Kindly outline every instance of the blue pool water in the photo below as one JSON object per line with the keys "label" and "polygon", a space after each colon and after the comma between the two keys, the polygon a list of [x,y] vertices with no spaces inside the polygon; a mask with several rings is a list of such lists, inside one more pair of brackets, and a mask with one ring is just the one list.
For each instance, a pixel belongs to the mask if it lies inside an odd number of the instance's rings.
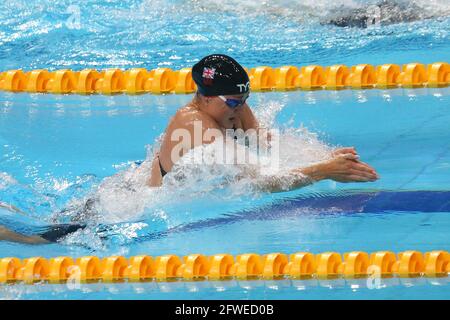
{"label": "blue pool water", "polygon": [[[450,250],[450,92],[449,88],[252,93],[249,103],[261,121],[281,130],[285,145],[281,148],[283,161],[303,165],[318,160],[333,146],[355,146],[364,161],[376,168],[382,178],[376,182],[363,184],[342,184],[326,181],[295,191],[272,194],[255,192],[246,182],[224,186],[205,169],[195,181],[180,186],[169,184],[156,193],[141,186],[148,172],[145,165],[137,166],[157,146],[155,142],[176,110],[191,99],[190,95],[89,96],[32,94],[0,92],[0,201],[14,205],[25,213],[20,215],[0,208],[0,224],[24,233],[41,231],[51,224],[68,222],[77,217],[75,212],[86,198],[94,195],[101,199],[96,218],[86,217],[89,227],[55,244],[31,246],[0,241],[0,257],[111,255],[211,254],[226,252],[234,255],[242,253],[353,251]],[[71,7],[71,1],[11,1],[0,5],[0,69],[142,67],[151,68],[166,66],[175,69],[188,66],[210,52],[222,52],[232,55],[246,67],[321,64],[394,63],[450,61],[450,8],[445,1],[416,2],[431,11],[433,18],[367,29],[342,28],[322,23],[335,11],[352,12],[341,4],[357,7],[369,1],[302,1],[277,1],[264,6],[251,2],[245,4],[176,0],[170,1],[90,1],[83,7]],[[289,299],[328,298],[333,299],[450,298],[448,278],[440,279],[389,279],[381,289],[368,289],[365,281],[249,281],[91,285],[72,290],[60,285],[0,286],[0,298],[130,298],[186,298]],[[79,11],[79,25],[70,20]],[[232,176],[233,172],[227,168],[222,176]]]}

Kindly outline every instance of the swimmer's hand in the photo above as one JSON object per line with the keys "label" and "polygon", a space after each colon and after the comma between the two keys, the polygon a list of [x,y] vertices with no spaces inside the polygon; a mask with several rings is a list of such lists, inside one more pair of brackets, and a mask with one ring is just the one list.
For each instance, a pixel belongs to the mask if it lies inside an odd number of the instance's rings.
{"label": "swimmer's hand", "polygon": [[346,154],[350,153],[356,155],[358,155],[355,148],[353,147],[345,147],[341,148],[338,148],[333,151],[332,154],[333,157],[342,154]]}
{"label": "swimmer's hand", "polygon": [[[379,177],[376,171],[369,165],[359,160],[359,156],[354,152],[345,148],[337,151],[340,151],[334,154],[333,158],[322,163],[318,164],[317,173],[319,177],[319,180],[326,179],[330,179],[339,182],[347,183],[348,182],[371,182],[376,181]],[[346,151],[350,151],[347,154]]]}
{"label": "swimmer's hand", "polygon": [[257,183],[258,187],[262,190],[270,192],[276,192],[292,190],[303,187],[322,180],[330,179],[339,182],[347,183],[350,182],[371,182],[376,181],[379,177],[375,170],[367,164],[361,161],[353,148],[343,148],[334,153],[331,159],[306,167],[293,169],[284,173],[274,176],[270,176],[259,177]]}

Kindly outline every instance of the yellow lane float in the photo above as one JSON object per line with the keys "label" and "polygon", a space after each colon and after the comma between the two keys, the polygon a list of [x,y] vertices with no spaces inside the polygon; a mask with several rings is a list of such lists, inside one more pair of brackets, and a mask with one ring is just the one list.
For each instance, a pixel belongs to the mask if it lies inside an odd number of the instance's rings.
{"label": "yellow lane float", "polygon": [[[353,66],[338,65],[326,66],[311,65],[298,67],[294,66],[283,66],[276,68],[268,66],[260,66],[246,70],[249,76],[252,91],[258,91],[321,90],[388,88],[402,88],[444,87],[450,85],[450,64],[445,62],[438,62],[427,65],[416,63],[409,63],[402,66],[394,64],[386,64],[375,66],[368,64],[361,64]],[[128,70],[110,69],[99,71],[92,69],[86,69],[79,71],[74,71],[66,69],[50,71],[43,69],[33,70],[26,72],[22,70],[11,70],[0,73],[0,90],[15,92],[47,93],[62,94],[72,93],[79,94],[139,94],[143,93],[164,94],[174,93],[179,94],[188,94],[196,91],[196,86],[192,78],[192,68],[185,68],[178,70],[172,70],[168,68],[157,68],[149,71],[143,68],[133,68]]]}
{"label": "yellow lane float", "polygon": [[200,254],[193,254],[181,257],[174,255],[165,255],[154,258],[146,255],[135,256],[128,259],[122,256],[112,256],[103,258],[88,256],[73,259],[69,257],[56,257],[49,259],[41,257],[33,257],[21,260],[14,257],[0,258],[0,283],[21,283],[32,284],[38,282],[59,283],[67,281],[78,281],[82,283],[94,282],[151,281],[201,280],[240,279],[302,279],[315,278],[320,279],[382,277],[399,277],[403,278],[420,277],[447,277],[450,270],[450,254],[446,251],[431,251],[424,254],[418,251],[409,250],[396,254],[390,251],[382,251],[371,253],[356,251],[340,254],[336,252],[329,252],[314,254],[307,252],[299,252],[289,255],[280,252],[262,255],[250,253],[233,256],[225,253],[208,256]]}

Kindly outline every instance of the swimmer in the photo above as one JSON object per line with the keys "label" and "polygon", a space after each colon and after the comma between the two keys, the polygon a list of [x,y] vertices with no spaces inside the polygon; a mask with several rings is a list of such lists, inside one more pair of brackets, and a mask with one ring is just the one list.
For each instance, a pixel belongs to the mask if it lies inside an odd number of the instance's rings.
{"label": "swimmer", "polygon": [[[205,144],[212,143],[211,139],[204,139],[209,131],[224,132],[230,130],[242,129],[244,132],[251,129],[258,130],[260,126],[247,102],[250,92],[248,75],[242,66],[231,57],[220,54],[213,54],[202,59],[192,68],[192,75],[198,89],[191,102],[177,111],[175,115],[170,121],[164,133],[160,149],[156,154],[152,163],[150,176],[147,183],[151,187],[158,187],[162,185],[164,176],[171,171],[175,163],[192,148]],[[268,176],[259,182],[261,189],[269,192],[286,191],[285,180],[289,180],[289,189],[299,188],[321,180],[328,179],[340,182],[365,182],[374,181],[379,178],[375,170],[367,164],[359,160],[359,156],[353,147],[336,149],[330,159],[307,167],[295,168],[279,176]],[[29,244],[41,244],[55,242],[69,234],[86,227],[81,220],[73,224],[49,226],[45,232],[29,236],[21,234],[0,225],[0,240],[18,242]],[[171,139],[173,132],[178,129],[185,129],[192,138],[191,144],[182,148],[179,152],[174,152],[179,142]],[[80,210],[80,216],[92,216],[94,209],[95,199],[89,199]],[[202,125],[202,132],[200,141],[195,141],[194,126],[195,121],[200,121]],[[16,213],[22,213],[18,209],[8,205],[0,203],[0,207]]]}
{"label": "swimmer", "polygon": [[[192,100],[185,106],[179,109],[169,123],[163,136],[160,150],[156,154],[153,160],[148,185],[152,187],[162,186],[164,176],[169,172],[177,161],[191,148],[214,142],[204,137],[211,137],[207,133],[213,131],[221,131],[241,129],[245,132],[250,129],[259,130],[259,124],[247,102],[250,93],[249,80],[247,73],[241,65],[231,57],[221,54],[214,54],[205,57],[193,66],[192,75],[197,87],[197,91]],[[295,189],[325,179],[329,179],[339,182],[365,182],[374,181],[379,178],[375,170],[367,164],[359,160],[359,156],[353,147],[336,149],[331,159],[311,166],[291,170],[282,177],[276,177],[268,176],[261,184],[261,189],[271,192],[286,190],[284,178],[291,180],[289,189]],[[186,129],[192,142],[179,148],[179,141],[171,138],[177,129]],[[202,135],[200,139],[194,139],[194,122],[201,122]]]}
{"label": "swimmer", "polygon": [[411,22],[425,19],[429,19],[434,17],[431,13],[427,13],[424,9],[411,2],[407,2],[390,0],[382,0],[375,4],[367,4],[361,8],[351,9],[350,12],[339,12],[334,16],[323,22],[325,24],[329,24],[341,27],[349,27],[366,28],[372,25],[378,24],[382,26],[406,22]]}

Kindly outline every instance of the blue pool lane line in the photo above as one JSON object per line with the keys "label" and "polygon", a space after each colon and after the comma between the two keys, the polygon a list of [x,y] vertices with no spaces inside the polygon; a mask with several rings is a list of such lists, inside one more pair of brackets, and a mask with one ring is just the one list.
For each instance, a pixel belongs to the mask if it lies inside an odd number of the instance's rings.
{"label": "blue pool lane line", "polygon": [[[342,215],[360,213],[408,212],[450,212],[450,191],[394,191],[360,192],[353,191],[342,195],[320,195],[322,196],[289,199],[257,209],[244,211],[216,218],[198,221],[182,225],[163,231],[152,233],[135,240],[142,241],[162,237],[170,233],[181,232],[250,220],[271,220],[302,215],[319,215],[338,214]],[[55,241],[62,237],[85,227],[85,225],[75,224],[62,224],[43,227],[41,233],[46,235],[50,241]],[[17,226],[16,222],[4,218],[11,217],[11,211],[0,207],[0,220],[8,221],[7,225],[16,229],[27,229],[26,226]],[[109,229],[109,225],[104,225],[100,228],[103,232]]]}
{"label": "blue pool lane line", "polygon": [[172,228],[166,231],[156,232],[140,238],[135,241],[145,241],[151,239],[163,237],[171,233],[179,232],[183,232],[239,222],[240,221],[263,220],[273,220],[304,215],[350,215],[358,213],[368,213],[372,214],[376,213],[401,212],[446,212],[450,213],[450,191],[380,191],[378,192],[356,192],[343,195],[328,195],[316,197],[300,198],[291,199],[257,209],[244,211],[217,218],[209,219],[190,223]]}

